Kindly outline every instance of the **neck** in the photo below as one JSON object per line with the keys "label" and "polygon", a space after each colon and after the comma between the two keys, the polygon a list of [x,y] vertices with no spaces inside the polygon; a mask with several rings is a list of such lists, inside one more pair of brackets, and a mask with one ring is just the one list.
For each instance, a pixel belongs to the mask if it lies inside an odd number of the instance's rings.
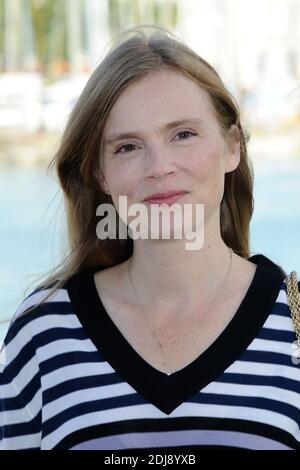
{"label": "neck", "polygon": [[135,290],[139,293],[139,298],[145,307],[149,306],[154,311],[181,312],[183,306],[185,310],[194,305],[206,305],[214,296],[222,284],[222,289],[230,278],[231,258],[229,249],[221,238],[207,242],[200,250],[186,251],[182,240],[135,240],[133,255],[126,264],[126,271],[130,269],[131,279],[134,283]]}

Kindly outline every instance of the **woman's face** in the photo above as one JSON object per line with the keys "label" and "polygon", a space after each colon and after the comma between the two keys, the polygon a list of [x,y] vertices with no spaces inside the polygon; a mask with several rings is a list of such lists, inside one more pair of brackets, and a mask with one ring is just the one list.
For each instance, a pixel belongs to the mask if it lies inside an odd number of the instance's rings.
{"label": "woman's face", "polygon": [[[233,170],[239,165],[240,153],[238,138],[234,138],[226,143],[222,135],[208,94],[194,82],[179,72],[171,70],[154,71],[127,88],[118,99],[111,110],[104,127],[101,148],[101,154],[104,182],[110,192],[114,204],[118,211],[119,195],[127,196],[127,207],[134,203],[142,203],[145,198],[154,193],[185,189],[188,193],[176,201],[179,204],[204,204],[205,221],[209,219],[214,213],[217,218],[224,191],[224,174]],[[233,128],[235,135],[237,130]]]}

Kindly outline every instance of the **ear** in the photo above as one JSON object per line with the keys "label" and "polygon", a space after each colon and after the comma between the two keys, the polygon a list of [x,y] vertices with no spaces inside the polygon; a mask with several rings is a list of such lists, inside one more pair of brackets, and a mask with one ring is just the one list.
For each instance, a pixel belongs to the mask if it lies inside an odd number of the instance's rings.
{"label": "ear", "polygon": [[238,126],[234,124],[230,128],[227,132],[227,134],[225,138],[226,142],[225,159],[225,167],[226,169],[225,174],[234,171],[238,166],[240,162],[240,131]]}

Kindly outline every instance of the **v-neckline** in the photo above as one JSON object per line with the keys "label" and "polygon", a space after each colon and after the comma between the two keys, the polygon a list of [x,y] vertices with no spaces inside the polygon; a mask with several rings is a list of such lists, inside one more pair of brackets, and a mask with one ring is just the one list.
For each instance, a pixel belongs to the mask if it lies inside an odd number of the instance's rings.
{"label": "v-neckline", "polygon": [[279,266],[263,255],[258,254],[247,259],[258,265],[252,281],[234,316],[222,332],[207,349],[185,367],[169,375],[155,368],[142,358],[130,344],[117,327],[107,312],[98,293],[93,275],[102,267],[94,267],[77,273],[68,279],[65,285],[75,314],[87,335],[91,340],[103,358],[109,363],[119,376],[136,390],[147,401],[151,403],[165,413],[169,414],[182,403],[189,399],[224,372],[247,348],[262,327],[277,297],[285,276],[284,271]]}

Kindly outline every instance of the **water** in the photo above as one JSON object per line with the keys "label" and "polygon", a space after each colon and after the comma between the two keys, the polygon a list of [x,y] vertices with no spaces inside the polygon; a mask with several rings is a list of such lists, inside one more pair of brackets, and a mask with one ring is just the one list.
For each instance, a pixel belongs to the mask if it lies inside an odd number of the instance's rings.
{"label": "water", "polygon": [[[45,273],[58,262],[60,255],[60,249],[59,238],[64,240],[62,200],[55,180],[43,168],[6,167],[0,169],[0,212],[1,216],[0,235],[0,321],[9,320],[13,315],[17,307],[27,293],[27,287]],[[0,324],[0,343],[8,324]]]}
{"label": "water", "polygon": [[254,168],[254,213],[250,227],[251,254],[261,253],[268,257],[283,267],[286,272],[296,270],[300,275],[300,252],[299,248],[300,238],[300,159],[291,159],[285,161],[277,160],[273,161],[269,160],[255,163]]}
{"label": "water", "polygon": [[[45,273],[58,262],[60,255],[60,245],[64,244],[65,238],[62,200],[54,178],[49,176],[43,168],[8,167],[0,170],[0,210],[1,216],[0,237],[0,320],[9,320],[24,296],[29,283],[39,280],[38,275]],[[280,161],[265,160],[254,164],[255,178],[254,190],[255,208],[251,224],[251,254],[261,253],[278,263],[288,272],[295,269],[300,275],[300,193],[299,189],[300,173],[300,159],[296,160]],[[8,323],[0,325],[0,343],[6,332]]]}

